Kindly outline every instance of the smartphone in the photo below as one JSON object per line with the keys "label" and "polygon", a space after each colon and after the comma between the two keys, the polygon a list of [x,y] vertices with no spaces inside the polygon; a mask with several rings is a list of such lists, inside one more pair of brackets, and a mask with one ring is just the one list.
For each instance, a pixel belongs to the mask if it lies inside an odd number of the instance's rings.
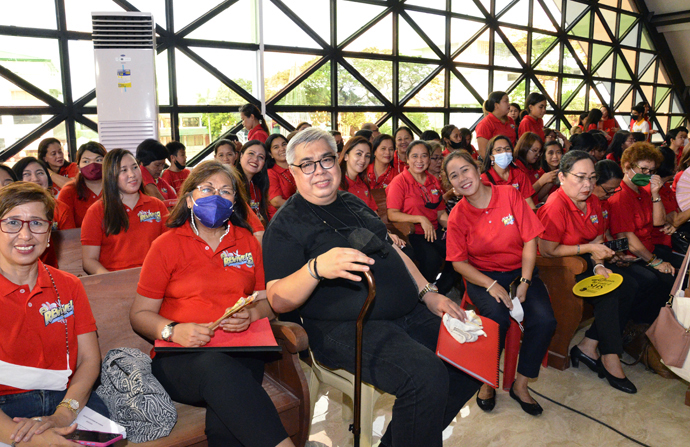
{"label": "smartphone", "polygon": [[604,242],[604,245],[616,252],[625,251],[629,249],[628,239],[627,238],[623,238],[621,239],[617,239],[610,241]]}
{"label": "smartphone", "polygon": [[122,434],[114,433],[106,433],[102,432],[81,430],[77,429],[76,431],[66,436],[66,438],[82,445],[101,447],[108,446],[124,438]]}

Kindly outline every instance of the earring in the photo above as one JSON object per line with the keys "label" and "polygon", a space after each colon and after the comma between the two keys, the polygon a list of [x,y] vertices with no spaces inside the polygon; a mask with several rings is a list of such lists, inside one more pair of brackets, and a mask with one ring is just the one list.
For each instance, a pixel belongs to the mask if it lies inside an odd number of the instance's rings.
{"label": "earring", "polygon": [[50,243],[49,240],[46,247],[50,247]]}

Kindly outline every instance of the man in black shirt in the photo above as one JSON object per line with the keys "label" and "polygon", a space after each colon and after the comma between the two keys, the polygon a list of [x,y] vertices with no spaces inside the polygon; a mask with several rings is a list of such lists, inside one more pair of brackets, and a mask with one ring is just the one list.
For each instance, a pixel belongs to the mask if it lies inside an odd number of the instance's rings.
{"label": "man in black shirt", "polygon": [[[386,227],[366,204],[350,193],[338,191],[341,172],[336,167],[336,144],[330,133],[312,127],[299,133],[289,143],[286,155],[298,192],[285,203],[271,221],[263,237],[264,261],[268,298],[275,311],[281,313],[299,309],[316,360],[328,367],[354,371],[355,345],[355,321],[368,293],[360,272],[371,270],[375,278],[377,294],[364,328],[362,380],[396,396],[392,420],[380,443],[386,446],[442,446],[442,430],[452,421],[462,407],[479,389],[480,383],[437,357],[435,350],[443,312],[464,321],[464,311],[446,297],[435,292],[433,285],[428,284],[412,261],[396,247],[387,242]],[[350,241],[357,236],[369,237],[377,245],[370,257],[353,248]]]}

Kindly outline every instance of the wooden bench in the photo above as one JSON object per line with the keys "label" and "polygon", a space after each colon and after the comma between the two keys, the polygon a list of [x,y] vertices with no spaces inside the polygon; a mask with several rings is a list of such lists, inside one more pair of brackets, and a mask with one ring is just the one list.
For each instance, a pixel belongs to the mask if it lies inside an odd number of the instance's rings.
{"label": "wooden bench", "polygon": [[404,240],[408,245],[409,243],[408,236],[414,233],[414,224],[407,222],[392,222],[388,221],[385,189],[380,188],[376,189],[372,189],[371,193],[375,201],[378,208],[377,213],[390,232],[395,234]]}
{"label": "wooden bench", "polygon": [[569,348],[571,340],[583,321],[592,317],[592,307],[581,298],[575,296],[572,292],[573,287],[576,283],[575,277],[587,270],[587,262],[582,258],[577,256],[554,258],[546,258],[538,256],[536,262],[540,277],[548,290],[557,324],[556,330],[549,347],[549,366],[562,370],[569,368]]}
{"label": "wooden bench", "polygon": [[[272,322],[273,332],[282,349],[279,358],[266,365],[263,385],[276,407],[287,432],[296,446],[301,447],[305,445],[309,433],[310,419],[309,392],[306,379],[299,362],[298,353],[308,347],[307,335],[304,330],[296,324],[283,322]],[[132,329],[129,318],[129,310],[136,294],[136,287],[141,269],[137,268],[104,274],[81,277],[98,327],[99,344],[102,357],[111,349],[121,347],[133,347],[148,353],[153,345],[138,335]],[[124,441],[117,443],[118,447],[133,445],[145,447],[157,447],[208,446],[204,432],[205,422],[205,409],[176,403],[178,414],[178,421],[170,435],[159,440],[140,444],[135,444]]]}
{"label": "wooden bench", "polygon": [[55,231],[51,233],[51,244],[54,248],[60,270],[71,273],[78,277],[87,276],[87,273],[83,270],[82,261],[82,246],[80,240],[80,227],[75,229]]}

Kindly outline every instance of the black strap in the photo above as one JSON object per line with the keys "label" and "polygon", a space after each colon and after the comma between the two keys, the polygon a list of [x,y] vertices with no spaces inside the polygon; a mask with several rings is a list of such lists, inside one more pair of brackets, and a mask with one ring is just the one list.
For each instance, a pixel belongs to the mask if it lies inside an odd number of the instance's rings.
{"label": "black strap", "polygon": [[490,182],[494,185],[496,185],[496,183],[493,177],[490,172],[490,169],[486,171],[486,174]]}

